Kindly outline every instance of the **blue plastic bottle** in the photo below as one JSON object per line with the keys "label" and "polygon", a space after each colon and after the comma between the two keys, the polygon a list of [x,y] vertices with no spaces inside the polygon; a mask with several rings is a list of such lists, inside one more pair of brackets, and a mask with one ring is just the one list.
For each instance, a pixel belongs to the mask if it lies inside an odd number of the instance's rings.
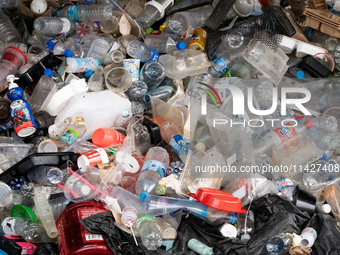
{"label": "blue plastic bottle", "polygon": [[18,85],[14,83],[14,80],[19,79],[12,75],[7,76],[7,81],[10,82],[9,89],[7,93],[7,97],[11,100],[10,109],[12,120],[13,118],[15,133],[20,137],[26,137],[32,135],[36,131],[36,127],[32,113],[29,104],[24,100],[23,95],[24,94],[23,89],[18,86]]}

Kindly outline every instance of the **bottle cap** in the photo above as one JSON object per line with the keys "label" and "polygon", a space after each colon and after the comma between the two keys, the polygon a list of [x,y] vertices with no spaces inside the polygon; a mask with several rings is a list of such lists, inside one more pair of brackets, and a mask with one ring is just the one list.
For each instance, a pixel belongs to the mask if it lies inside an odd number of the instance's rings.
{"label": "bottle cap", "polygon": [[165,23],[163,24],[159,27],[159,30],[162,32],[166,26],[166,23]]}
{"label": "bottle cap", "polygon": [[326,153],[323,153],[323,156],[318,160],[327,160],[328,157]]}
{"label": "bottle cap", "polygon": [[140,197],[141,201],[145,202],[146,197],[150,194],[147,192],[142,192],[140,195]]}
{"label": "bottle cap", "polygon": [[47,42],[46,47],[50,52],[53,52],[53,50],[55,46],[58,42],[58,40],[51,39]]}
{"label": "bottle cap", "polygon": [[242,208],[241,207],[241,201],[240,199],[235,197],[231,194],[223,191],[211,188],[199,188],[196,192],[196,194],[192,193],[189,193],[189,195],[203,204],[216,209],[224,211],[239,213],[245,213],[248,211]]}
{"label": "bottle cap", "polygon": [[307,129],[311,129],[313,126],[313,122],[310,120],[306,120],[305,123]]}
{"label": "bottle cap", "polygon": [[303,71],[299,70],[298,72],[297,70],[296,77],[299,79],[303,79],[305,77],[305,73]]}
{"label": "bottle cap", "polygon": [[44,71],[44,75],[48,76],[48,77],[52,78],[53,74],[53,71],[50,69],[45,69]]}
{"label": "bottle cap", "polygon": [[323,204],[321,207],[321,211],[324,213],[329,214],[331,211],[331,206],[328,204]]}
{"label": "bottle cap", "polygon": [[67,57],[72,57],[73,55],[73,51],[69,49],[66,49],[64,53],[64,56]]}
{"label": "bottle cap", "polygon": [[225,224],[221,226],[220,231],[221,233],[224,237],[235,238],[237,237],[237,230],[235,226],[231,224],[227,223],[225,223]]}
{"label": "bottle cap", "polygon": [[144,32],[147,34],[151,34],[153,31],[153,29],[151,27],[149,28]]}
{"label": "bottle cap", "polygon": [[88,70],[84,75],[88,80],[92,75],[94,72],[92,70]]}
{"label": "bottle cap", "polygon": [[96,59],[98,63],[98,65],[101,65],[101,62],[97,59]]}
{"label": "bottle cap", "polygon": [[176,44],[176,48],[180,50],[183,50],[187,47],[186,46],[184,42],[179,42]]}
{"label": "bottle cap", "polygon": [[15,217],[28,218],[32,221],[30,222],[36,223],[37,221],[37,216],[36,214],[30,207],[24,206],[20,204],[17,204],[13,206],[11,212],[11,217]]}
{"label": "bottle cap", "polygon": [[248,243],[251,238],[252,237],[248,234],[244,234],[241,236],[241,240],[244,244]]}
{"label": "bottle cap", "polygon": [[60,17],[60,10],[57,10],[56,15],[56,17]]}
{"label": "bottle cap", "polygon": [[281,0],[280,3],[281,7],[285,8],[286,7],[289,5],[289,1],[287,0]]}
{"label": "bottle cap", "polygon": [[105,148],[106,147],[115,144],[123,144],[124,138],[125,140],[125,135],[120,133],[117,131],[113,129],[109,128],[99,128],[93,133],[92,138],[92,142],[99,147]]}

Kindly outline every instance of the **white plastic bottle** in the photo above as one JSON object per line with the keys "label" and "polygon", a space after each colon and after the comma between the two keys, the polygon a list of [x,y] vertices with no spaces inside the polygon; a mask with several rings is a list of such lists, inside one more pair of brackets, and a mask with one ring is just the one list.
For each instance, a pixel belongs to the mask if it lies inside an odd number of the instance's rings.
{"label": "white plastic bottle", "polygon": [[65,72],[70,73],[79,73],[86,72],[89,70],[93,70],[93,71],[100,65],[101,65],[100,61],[93,58],[66,58],[65,68]]}
{"label": "white plastic bottle", "polygon": [[75,22],[66,18],[50,17],[38,17],[34,22],[33,26],[35,30],[36,31],[40,34],[44,35],[45,36],[50,36],[52,37],[61,34],[66,34],[71,33],[75,30],[76,24]]}
{"label": "white plastic bottle", "polygon": [[166,169],[169,165],[169,154],[164,148],[156,146],[157,147],[150,148],[146,155],[145,162],[142,168],[141,172],[137,181],[135,190],[137,195],[140,196],[141,201],[145,201],[145,199],[150,193],[155,191],[155,189],[158,185],[159,180],[164,177]]}
{"label": "white plastic bottle", "polygon": [[142,241],[143,245],[149,250],[155,250],[159,247],[160,247],[162,243],[162,239],[161,234],[157,227],[156,223],[154,221],[152,216],[143,214],[139,214],[136,223],[135,223],[139,234],[140,234]]}

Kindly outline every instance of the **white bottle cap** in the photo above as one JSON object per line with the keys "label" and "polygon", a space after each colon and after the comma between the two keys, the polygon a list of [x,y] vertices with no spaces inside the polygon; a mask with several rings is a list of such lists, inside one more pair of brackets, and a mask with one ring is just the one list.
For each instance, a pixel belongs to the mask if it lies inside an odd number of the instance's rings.
{"label": "white bottle cap", "polygon": [[48,7],[47,2],[44,0],[33,0],[31,3],[30,7],[33,12],[37,14],[41,14],[45,12],[46,12],[46,11]]}
{"label": "white bottle cap", "polygon": [[43,141],[39,144],[37,149],[38,153],[43,153],[54,152],[58,152],[58,148],[52,140],[48,139],[47,139]]}
{"label": "white bottle cap", "polygon": [[237,230],[235,226],[231,224],[227,223],[225,223],[220,229],[221,234],[225,237],[234,238],[238,237],[237,236]]}
{"label": "white bottle cap", "polygon": [[331,206],[328,204],[323,204],[321,207],[321,211],[324,213],[329,214],[331,211]]}

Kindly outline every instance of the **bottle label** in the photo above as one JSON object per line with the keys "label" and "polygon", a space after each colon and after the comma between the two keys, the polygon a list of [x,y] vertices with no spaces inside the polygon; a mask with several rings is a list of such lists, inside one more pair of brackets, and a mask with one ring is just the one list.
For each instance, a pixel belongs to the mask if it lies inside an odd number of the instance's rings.
{"label": "bottle label", "polygon": [[282,178],[276,181],[275,184],[278,187],[279,191],[280,192],[281,192],[286,189],[289,188],[295,188],[295,186],[293,182],[290,178],[286,177],[285,177],[283,178]]}
{"label": "bottle label", "polygon": [[274,129],[274,132],[278,135],[282,142],[284,142],[298,135],[295,129],[292,125],[291,123],[287,123],[286,125],[276,129]]}
{"label": "bottle label", "polygon": [[80,133],[79,132],[75,130],[70,128],[70,129],[67,130],[59,139],[65,142],[70,145],[80,136]]}
{"label": "bottle label", "polygon": [[165,173],[166,170],[164,166],[160,161],[154,160],[150,160],[146,162],[145,162],[142,168],[141,172],[149,170],[157,172],[162,178],[164,177]]}
{"label": "bottle label", "polygon": [[316,233],[315,229],[311,228],[306,228],[301,232],[301,236],[306,233],[309,233],[313,235],[314,239],[318,238],[317,237],[317,231]]}
{"label": "bottle label", "polygon": [[14,229],[14,227],[16,223],[16,219],[11,217],[8,217],[3,220],[1,225],[4,233],[6,235],[16,236],[17,234]]}
{"label": "bottle label", "polygon": [[27,103],[20,99],[19,100],[13,101],[11,105],[11,114],[14,124],[15,131],[17,134],[20,130],[31,127],[36,128],[34,123],[32,120],[33,118],[28,107],[29,107]]}
{"label": "bottle label", "polygon": [[227,63],[223,58],[219,57],[215,59],[212,62],[217,65],[220,69],[222,74],[225,73],[228,69],[228,65]]}
{"label": "bottle label", "polygon": [[182,135],[175,135],[170,141],[170,145],[174,151],[178,154],[179,154],[180,150],[185,146],[189,144],[186,140]]}
{"label": "bottle label", "polygon": [[60,19],[63,23],[63,27],[60,33],[61,34],[68,33],[70,31],[71,27],[71,23],[69,19],[65,18],[60,18]]}
{"label": "bottle label", "polygon": [[159,53],[154,49],[150,47],[150,48],[152,52],[152,54],[149,60],[145,62],[148,62],[152,60],[157,60],[158,62],[159,58]]}
{"label": "bottle label", "polygon": [[75,59],[76,61],[76,70],[73,71],[76,72],[85,72],[89,70],[90,70],[91,62],[89,59],[83,58],[85,59],[79,58]]}
{"label": "bottle label", "polygon": [[[82,238],[84,243],[103,241],[104,239],[102,235],[98,234],[91,233],[91,232],[87,230],[84,226],[80,224],[81,234]],[[106,212],[108,211],[103,209],[97,208],[88,208],[84,209],[80,208],[81,209],[77,209],[77,213],[79,221],[86,218],[90,216],[99,213]]]}
{"label": "bottle label", "polygon": [[194,35],[193,33],[191,44],[190,42],[189,48],[190,48],[197,45],[202,51],[204,50],[207,38],[207,34],[205,30],[201,28],[198,28],[194,30]]}
{"label": "bottle label", "polygon": [[154,222],[153,217],[150,215],[140,214],[139,213],[138,218],[136,222],[136,226],[138,230],[139,225],[144,222],[149,221],[150,221]]}
{"label": "bottle label", "polygon": [[74,6],[70,6],[67,10],[67,18],[71,20],[73,20],[77,22],[79,21],[77,16],[78,6],[79,5],[72,5]]}
{"label": "bottle label", "polygon": [[133,81],[139,79],[140,60],[141,59],[124,59],[123,62],[123,67],[129,71],[131,75]]}

